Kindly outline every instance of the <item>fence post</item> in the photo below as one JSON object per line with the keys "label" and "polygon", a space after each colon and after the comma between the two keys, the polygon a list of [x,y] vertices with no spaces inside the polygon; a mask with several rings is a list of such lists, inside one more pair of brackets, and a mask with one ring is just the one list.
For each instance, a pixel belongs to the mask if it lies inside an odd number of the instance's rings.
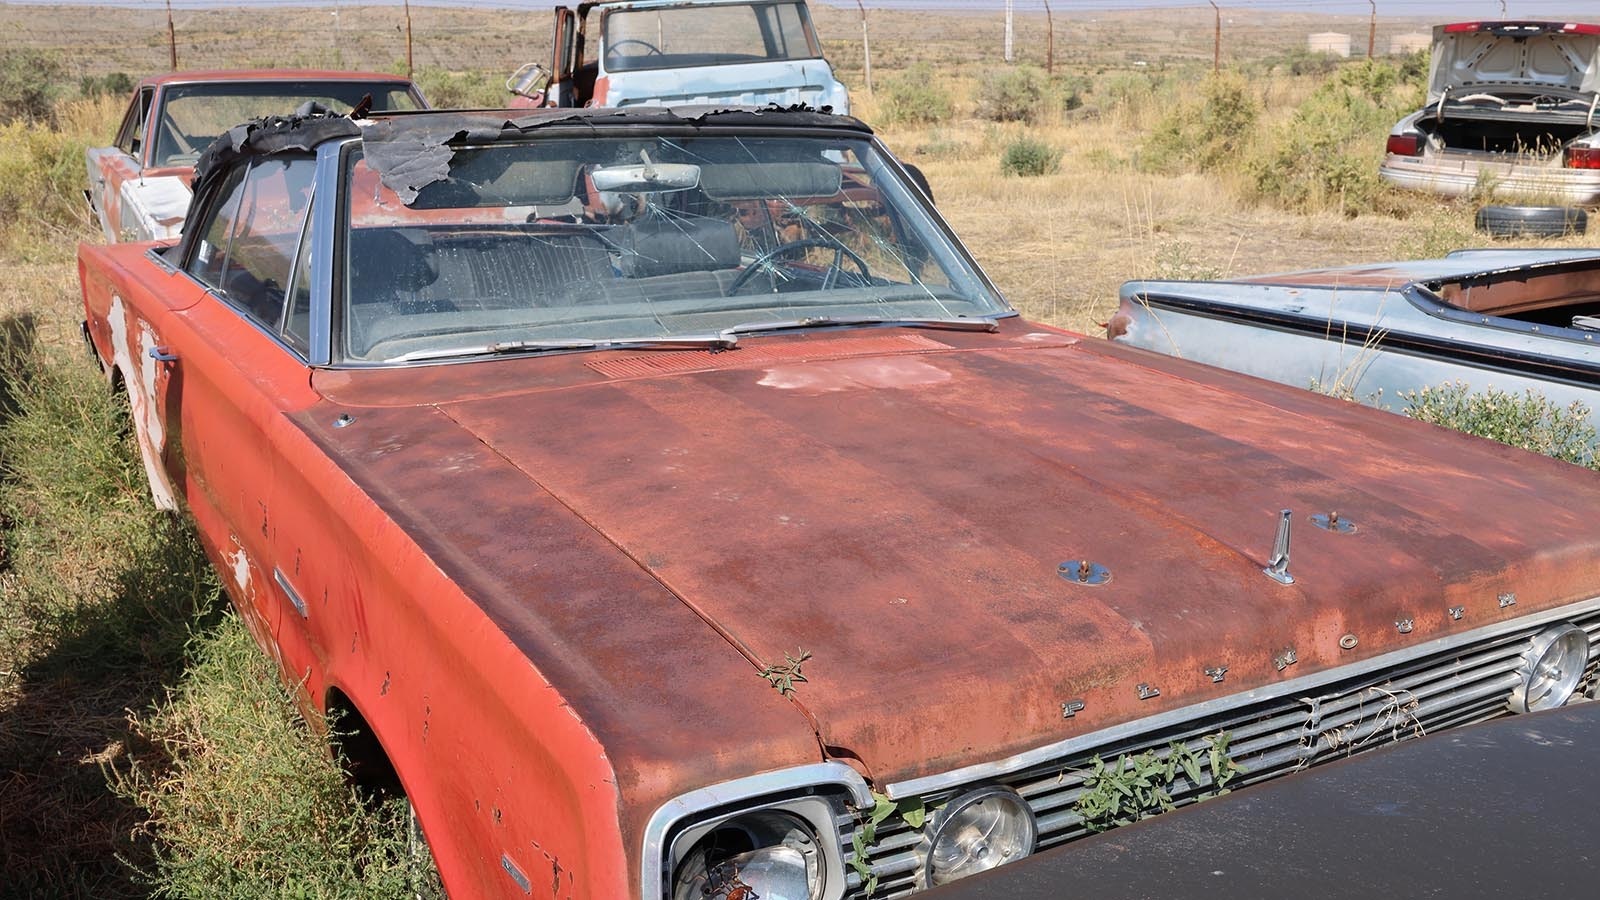
{"label": "fence post", "polygon": [[1005,0],[1004,13],[1004,31],[1003,58],[1006,63],[1012,63],[1014,59],[1013,41],[1014,31],[1013,21],[1014,17],[1014,0]]}
{"label": "fence post", "polygon": [[1047,19],[1047,59],[1046,64],[1047,74],[1053,74],[1053,19],[1050,6],[1048,0],[1043,0],[1043,4]]}
{"label": "fence post", "polygon": [[413,46],[412,21],[409,0],[404,0],[404,7],[406,30],[406,56],[407,74],[408,80],[414,76],[413,65]]}
{"label": "fence post", "polygon": [[176,50],[175,35],[175,28],[172,16],[171,0],[166,0],[166,16],[169,40],[169,64],[171,72],[178,70],[178,59]]}
{"label": "fence post", "polygon": [[1220,53],[1221,31],[1220,8],[1214,0],[1207,0],[1214,10],[1215,16],[1214,47],[1214,60],[1213,69],[1214,73],[1220,71]]}
{"label": "fence post", "polygon": [[1369,38],[1367,52],[1368,59],[1374,58],[1375,48],[1376,22],[1377,11],[1376,6],[1376,0],[1368,0],[1371,7],[1371,16],[1369,24]]}
{"label": "fence post", "polygon": [[873,94],[873,84],[872,79],[867,17],[862,0],[857,0],[858,8],[860,10],[862,26],[864,69],[866,88],[869,95]]}

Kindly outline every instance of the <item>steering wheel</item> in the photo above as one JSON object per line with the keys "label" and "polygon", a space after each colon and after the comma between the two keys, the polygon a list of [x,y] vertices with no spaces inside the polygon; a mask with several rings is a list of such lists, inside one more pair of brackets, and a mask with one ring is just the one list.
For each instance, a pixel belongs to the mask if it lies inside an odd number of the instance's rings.
{"label": "steering wheel", "polygon": [[664,55],[658,47],[646,41],[639,39],[623,39],[610,44],[605,52],[608,57],[622,54],[617,53],[618,49],[629,44],[639,45],[646,48],[645,53],[638,55],[649,56],[659,56]]}
{"label": "steering wheel", "polygon": [[864,282],[870,283],[871,276],[866,263],[860,256],[838,241],[818,238],[808,238],[783,243],[762,253],[745,268],[728,288],[727,295],[733,296],[752,279],[757,272],[772,270],[772,260],[799,249],[818,248],[834,251],[834,258],[827,271],[820,289],[827,290],[833,286],[842,270],[842,262],[848,258],[857,269]]}

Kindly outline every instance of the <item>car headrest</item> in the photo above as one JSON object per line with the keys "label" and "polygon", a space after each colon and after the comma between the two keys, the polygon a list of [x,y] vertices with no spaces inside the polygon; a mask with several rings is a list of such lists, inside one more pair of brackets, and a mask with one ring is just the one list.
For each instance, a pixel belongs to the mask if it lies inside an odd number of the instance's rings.
{"label": "car headrest", "polygon": [[[406,228],[370,228],[351,230],[349,252],[353,287],[358,295],[368,292],[381,293],[385,290],[416,291],[434,283],[439,275],[431,237],[426,231]],[[364,299],[393,299],[389,297],[368,297]],[[361,303],[363,297],[352,298]]]}
{"label": "car headrest", "polygon": [[739,244],[732,223],[714,219],[687,219],[653,218],[635,222],[619,230],[618,243],[621,249],[620,268],[624,277],[639,278],[688,272],[736,268],[741,260]]}

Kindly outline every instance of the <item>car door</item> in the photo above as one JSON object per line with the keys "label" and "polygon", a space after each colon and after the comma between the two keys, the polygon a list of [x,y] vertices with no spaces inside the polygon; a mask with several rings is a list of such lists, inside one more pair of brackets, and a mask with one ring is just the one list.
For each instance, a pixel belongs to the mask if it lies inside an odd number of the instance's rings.
{"label": "car door", "polygon": [[153,87],[143,87],[135,95],[126,111],[112,146],[88,149],[87,156],[89,185],[87,196],[91,208],[97,217],[108,242],[115,243],[126,239],[119,225],[123,216],[120,208],[121,184],[139,176],[145,156],[145,139],[154,91]]}
{"label": "car door", "polygon": [[295,439],[282,413],[314,402],[302,342],[285,334],[293,297],[305,295],[309,213],[316,161],[310,156],[281,155],[238,164],[202,202],[183,271],[207,296],[174,316],[172,344],[184,348],[168,365],[172,372],[164,404],[171,431],[178,434],[182,457],[169,460],[208,548],[222,569],[228,588],[259,642],[273,653],[286,673],[305,663],[302,652],[283,653],[284,615],[300,616],[304,608],[281,575],[273,548],[277,539],[272,497],[284,463],[283,443]]}

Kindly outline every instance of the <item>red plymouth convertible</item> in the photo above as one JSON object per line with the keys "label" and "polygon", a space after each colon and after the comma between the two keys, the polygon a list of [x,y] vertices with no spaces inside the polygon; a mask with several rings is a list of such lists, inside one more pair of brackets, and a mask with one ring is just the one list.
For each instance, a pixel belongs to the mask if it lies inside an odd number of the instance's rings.
{"label": "red plymouth convertible", "polygon": [[901,166],[859,121],[803,111],[640,108],[272,119],[232,129],[199,160],[189,224],[179,243],[81,247],[87,335],[114,386],[126,389],[155,500],[188,510],[252,632],[314,709],[341,716],[358,775],[389,774],[404,788],[451,895],[656,900],[827,900],[903,897],[1195,799],[1443,728],[1579,701],[1595,691],[1600,586],[1600,479],[1580,468],[1304,391],[1022,321],[1004,302]]}

